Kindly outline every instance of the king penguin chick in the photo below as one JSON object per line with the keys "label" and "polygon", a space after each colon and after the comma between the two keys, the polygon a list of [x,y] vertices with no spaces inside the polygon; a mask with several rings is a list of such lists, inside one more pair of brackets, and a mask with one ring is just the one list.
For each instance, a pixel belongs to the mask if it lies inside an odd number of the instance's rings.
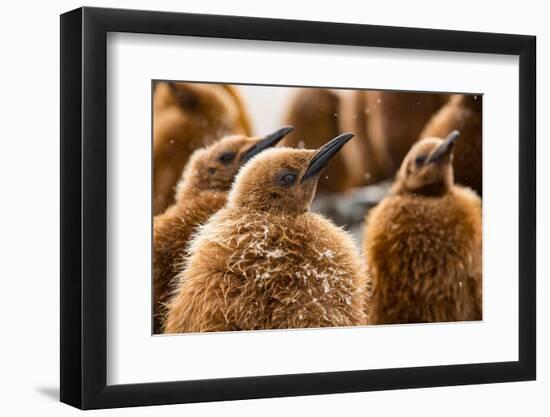
{"label": "king penguin chick", "polygon": [[209,219],[193,240],[186,268],[179,274],[179,287],[169,304],[165,332],[169,333],[298,328],[359,325],[365,323],[364,308],[367,281],[358,252],[350,236],[325,218],[309,211],[319,177],[328,162],[353,135],[343,133],[316,151],[303,149],[283,148],[271,149],[257,156],[241,169],[230,192],[227,205]]}
{"label": "king penguin chick", "polygon": [[154,219],[154,332],[160,334],[165,311],[164,307],[169,298],[172,288],[171,284],[186,253],[188,241],[197,228],[213,214],[225,205],[228,192],[235,176],[242,164],[266,149],[276,145],[285,135],[292,131],[292,126],[282,128],[263,138],[251,138],[241,135],[228,136],[208,147],[195,151],[184,171],[177,188],[176,203]]}
{"label": "king penguin chick", "polygon": [[369,307],[369,324],[385,324],[480,320],[482,316],[482,210],[480,198],[471,190],[453,184],[452,152],[453,144],[458,137],[458,132],[454,131],[444,140],[437,138],[425,138],[414,145],[404,159],[390,194],[368,214],[363,242],[363,249],[373,282],[373,292]]}
{"label": "king penguin chick", "polygon": [[209,145],[227,135],[234,134],[250,135],[250,125],[243,102],[235,88],[229,85],[181,83],[177,82],[158,82],[155,86],[153,96],[153,144],[154,166],[153,178],[154,184],[153,210],[155,215],[163,212],[174,200],[176,185],[183,169],[191,154],[197,149]]}
{"label": "king penguin chick", "polygon": [[437,112],[426,125],[419,137],[441,137],[451,130],[459,130],[462,138],[456,144],[453,163],[455,180],[457,183],[473,188],[481,197],[482,193],[482,96],[455,94],[449,99],[448,103]]}

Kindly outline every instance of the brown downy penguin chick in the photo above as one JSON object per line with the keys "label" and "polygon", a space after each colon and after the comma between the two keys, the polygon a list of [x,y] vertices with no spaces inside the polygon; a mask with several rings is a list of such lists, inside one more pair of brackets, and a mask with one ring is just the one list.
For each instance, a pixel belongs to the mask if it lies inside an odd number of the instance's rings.
{"label": "brown downy penguin chick", "polygon": [[358,138],[353,142],[357,148],[347,154],[347,163],[355,167],[353,181],[353,187],[375,184],[394,175],[396,169],[386,147],[381,145],[380,141],[373,140],[369,135],[368,129],[369,125],[368,101],[367,92],[363,90],[350,91],[343,95],[341,101],[340,124],[343,129],[353,131]]}
{"label": "brown downy penguin chick", "polygon": [[254,156],[268,148],[274,146],[287,134],[291,131],[293,127],[284,127],[263,138],[250,138],[242,135],[228,136],[208,147],[195,151],[184,171],[178,186],[176,203],[154,219],[154,332],[160,334],[165,311],[164,307],[173,289],[171,285],[182,261],[186,255],[187,244],[192,234],[214,213],[225,205],[228,192],[236,174],[242,165]]}
{"label": "brown downy penguin chick", "polygon": [[359,325],[365,323],[364,308],[367,281],[358,252],[350,236],[325,218],[309,211],[318,180],[324,167],[353,135],[344,133],[316,151],[303,149],[277,148],[262,153],[245,165],[238,174],[229,196],[227,205],[213,216],[200,230],[191,243],[191,254],[187,261],[185,270],[179,274],[179,287],[169,304],[165,333],[228,331],[237,330],[276,329]]}
{"label": "brown downy penguin chick", "polygon": [[154,170],[153,174],[154,190],[153,211],[155,215],[162,212],[174,202],[175,188],[184,166],[194,150],[208,145],[222,137],[231,134],[241,134],[250,135],[250,125],[241,99],[236,90],[231,86],[216,84],[199,84],[172,82],[158,82],[155,86],[153,96],[153,140]]}
{"label": "brown downy penguin chick", "polygon": [[373,294],[369,306],[369,324],[386,324],[478,320],[482,319],[482,211],[480,198],[471,190],[453,184],[452,154],[453,144],[459,135],[455,130],[444,140],[437,138],[426,138],[415,144],[403,161],[390,195],[369,213],[363,240],[364,252],[373,282]]}
{"label": "brown downy penguin chick", "polygon": [[[285,123],[295,126],[295,131],[283,140],[283,145],[304,148],[314,149],[318,148],[342,131],[340,124],[341,110],[341,97],[337,92],[322,88],[304,88],[298,90],[291,100],[285,118]],[[355,186],[355,178],[358,174],[354,173],[355,165],[347,163],[350,155],[357,154],[354,140],[335,156],[319,180],[317,188],[318,192],[341,192]]]}
{"label": "brown downy penguin chick", "polygon": [[461,131],[461,139],[456,144],[453,163],[455,182],[470,187],[482,196],[482,96],[455,94],[450,98],[448,103],[434,115],[425,127],[419,137],[443,137],[448,131],[457,130]]}
{"label": "brown downy penguin chick", "polygon": [[364,110],[367,116],[367,131],[368,139],[380,155],[389,156],[395,170],[399,167],[405,156],[418,137],[425,125],[430,119],[449,99],[449,94],[443,94],[387,91],[365,91],[366,99]]}

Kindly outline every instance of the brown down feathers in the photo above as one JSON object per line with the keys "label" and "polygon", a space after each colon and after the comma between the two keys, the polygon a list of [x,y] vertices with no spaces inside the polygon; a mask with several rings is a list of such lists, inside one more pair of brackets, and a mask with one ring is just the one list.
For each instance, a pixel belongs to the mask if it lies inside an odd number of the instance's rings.
{"label": "brown down feathers", "polygon": [[186,269],[180,276],[180,288],[171,303],[165,333],[226,331],[239,330],[302,328],[313,327],[348,326],[364,324],[364,293],[366,285],[361,263],[353,243],[347,234],[322,217],[310,212],[295,216],[273,215],[225,208],[212,217],[193,243],[193,251]]}
{"label": "brown down feathers", "polygon": [[315,182],[311,181],[280,191],[272,181],[283,170],[294,169],[302,175],[315,151],[280,148],[266,151],[253,159],[239,173],[228,199],[228,205],[210,218],[193,240],[186,268],[179,274],[179,286],[170,302],[165,329],[166,333],[223,331],[360,325],[365,323],[365,295],[368,289],[368,278],[354,243],[348,234],[323,217],[307,211],[315,190]]}
{"label": "brown down feathers", "polygon": [[174,289],[172,281],[182,267],[187,253],[187,245],[193,233],[226,203],[227,192],[221,191],[204,191],[195,195],[185,196],[183,201],[168,208],[166,212],[155,217],[154,222],[153,268],[154,280],[154,334],[161,333],[165,311],[164,307]]}
{"label": "brown down feathers", "polygon": [[[363,238],[363,249],[372,279],[373,292],[369,307],[369,324],[386,324],[478,320],[482,319],[482,207],[480,198],[472,190],[452,184],[452,174],[451,161],[432,164],[427,167],[420,178],[429,182],[435,178],[444,179],[443,185],[436,187],[423,187],[419,181],[410,181],[406,177],[411,175],[407,162],[414,162],[414,151],[432,147],[435,139],[425,139],[411,150],[412,156],[407,155],[391,194],[368,213]],[[414,184],[420,190],[437,191],[432,196],[408,189],[406,184]]]}
{"label": "brown down feathers", "polygon": [[211,145],[194,152],[185,168],[177,187],[176,202],[163,213],[154,217],[153,274],[154,332],[159,333],[162,329],[166,304],[173,290],[173,280],[183,265],[183,261],[187,254],[187,245],[192,234],[214,213],[226,203],[227,194],[233,181],[243,162],[243,155],[264,140],[264,138],[252,138],[241,135],[231,135],[223,138]]}

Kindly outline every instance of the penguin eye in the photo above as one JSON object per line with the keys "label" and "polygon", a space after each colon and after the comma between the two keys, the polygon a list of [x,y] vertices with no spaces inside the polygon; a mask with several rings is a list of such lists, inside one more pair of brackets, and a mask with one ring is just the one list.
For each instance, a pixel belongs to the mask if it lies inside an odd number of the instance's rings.
{"label": "penguin eye", "polygon": [[227,164],[231,162],[235,158],[236,154],[235,152],[227,151],[228,152],[224,152],[219,158],[219,161],[223,163],[223,164]]}
{"label": "penguin eye", "polygon": [[288,172],[280,175],[278,179],[278,183],[283,186],[287,186],[292,185],[296,182],[297,176],[295,173],[288,173]]}
{"label": "penguin eye", "polygon": [[418,167],[424,164],[426,160],[427,156],[425,155],[420,155],[415,158],[415,163],[417,167]]}

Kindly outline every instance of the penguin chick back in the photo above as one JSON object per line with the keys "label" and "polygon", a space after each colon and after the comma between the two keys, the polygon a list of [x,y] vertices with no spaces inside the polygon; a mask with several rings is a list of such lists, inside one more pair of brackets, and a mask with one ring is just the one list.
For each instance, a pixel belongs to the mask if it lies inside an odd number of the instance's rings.
{"label": "penguin chick back", "polygon": [[187,268],[179,276],[179,287],[169,306],[166,328],[167,333],[299,328],[360,325],[364,323],[364,294],[368,279],[351,238],[343,231],[321,216],[309,212],[299,215],[276,215],[224,208],[211,218],[194,239]]}
{"label": "penguin chick back", "polygon": [[154,222],[153,268],[154,278],[153,282],[154,300],[154,334],[161,333],[165,312],[165,306],[173,290],[174,278],[182,267],[187,254],[187,247],[192,235],[200,225],[206,222],[211,215],[223,207],[226,201],[227,192],[215,191],[204,191],[194,196],[191,196],[178,204],[171,207],[164,213],[155,217]]}
{"label": "penguin chick back", "polygon": [[481,199],[470,189],[454,186],[443,196],[439,197],[422,196],[411,194],[400,194],[388,197],[369,213],[364,238],[364,249],[373,281],[373,295],[369,306],[370,324],[385,324],[477,320],[482,318],[482,242]]}

